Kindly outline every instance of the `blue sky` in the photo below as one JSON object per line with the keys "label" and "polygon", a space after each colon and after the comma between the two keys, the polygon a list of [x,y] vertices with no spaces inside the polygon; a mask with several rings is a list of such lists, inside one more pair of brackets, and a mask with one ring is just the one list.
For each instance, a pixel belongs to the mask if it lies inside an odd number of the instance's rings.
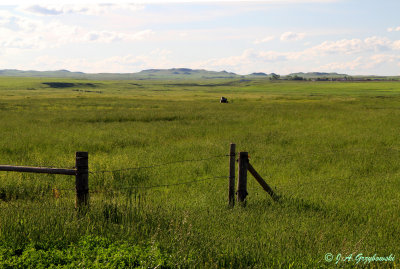
{"label": "blue sky", "polygon": [[165,0],[122,2],[106,4],[96,1],[71,1],[62,3],[25,0],[4,2],[0,6],[0,69],[45,70],[65,69],[92,73],[99,72],[137,72],[144,69],[182,67],[220,71],[225,70],[241,74],[256,72],[287,74],[293,72],[332,72],[367,75],[400,75],[400,17],[397,13],[400,9],[400,0],[379,1],[307,0],[263,1],[207,1]]}

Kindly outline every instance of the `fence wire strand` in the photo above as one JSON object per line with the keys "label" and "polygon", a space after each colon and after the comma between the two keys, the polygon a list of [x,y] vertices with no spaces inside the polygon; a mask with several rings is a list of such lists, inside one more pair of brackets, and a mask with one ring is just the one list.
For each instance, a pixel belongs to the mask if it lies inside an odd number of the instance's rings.
{"label": "fence wire strand", "polygon": [[[256,156],[249,159],[257,164],[258,161],[272,161],[284,158],[298,157],[300,156],[305,159],[318,156],[319,157],[326,157],[337,154],[358,154],[363,153],[386,154],[396,152],[400,152],[400,150],[396,148],[386,148],[380,151],[376,149],[359,149],[333,149],[325,151],[306,153],[308,152],[297,152],[286,154],[276,154],[272,153],[266,158]],[[139,186],[141,185],[131,185],[118,187],[116,186],[109,189],[97,189],[89,190],[89,193],[95,194],[96,193],[106,193],[111,192],[118,193],[124,190],[152,189],[159,188],[165,188],[183,185],[195,184],[210,180],[215,180],[225,178],[225,179],[230,178],[227,176],[213,176],[215,177],[198,178],[169,184],[149,185]],[[121,172],[125,171],[134,170],[154,168],[174,164],[189,162],[196,162],[207,161],[212,159],[237,156],[238,152],[233,155],[229,154],[217,155],[199,159],[189,159],[156,164],[146,166],[130,167],[112,170],[89,171],[89,174],[100,175],[107,173]],[[26,209],[39,208],[34,206],[14,205],[13,203],[5,202],[3,203],[0,199],[0,210],[9,208],[20,209]],[[326,182],[307,181],[309,182],[291,182],[299,188],[309,187],[315,185],[326,184]],[[50,190],[53,192],[72,192],[77,190],[74,188],[60,188],[54,187]],[[65,208],[65,206],[56,205],[52,206],[39,207],[42,209],[55,209],[60,210]],[[272,188],[275,190],[280,190],[281,194],[291,197],[290,193],[285,193],[284,189],[281,185],[281,188]],[[262,178],[271,179],[272,175],[263,175]],[[45,166],[51,168],[57,168],[54,166]],[[380,175],[385,173],[379,173]]]}
{"label": "fence wire strand", "polygon": [[[370,149],[366,148],[362,149],[360,148],[356,148],[358,149],[335,149],[317,152],[310,152],[312,153],[304,152],[299,152],[282,154],[270,153],[270,157],[261,157],[257,156],[253,158],[249,157],[250,160],[258,161],[271,160],[276,160],[281,158],[296,157],[303,156],[304,158],[311,157],[325,157],[336,154],[342,154],[344,153],[349,154],[366,153],[370,152],[367,150],[373,150],[373,151],[376,155],[377,153],[375,149]],[[394,148],[386,148],[384,152],[379,152],[382,154],[388,154],[394,152],[400,152],[400,149]]]}
{"label": "fence wire strand", "polygon": [[151,189],[155,188],[168,187],[182,185],[192,184],[202,182],[209,180],[216,179],[229,178],[226,176],[217,176],[215,177],[210,177],[206,178],[198,179],[182,182],[175,183],[169,184],[152,185],[148,186],[141,186],[137,185],[133,186],[119,187],[115,190],[94,190],[88,192],[92,193],[111,192],[117,192],[121,190],[138,189]]}
{"label": "fence wire strand", "polygon": [[172,164],[188,162],[197,162],[204,161],[217,158],[221,158],[226,157],[231,155],[217,155],[211,157],[200,159],[192,159],[176,161],[158,164],[147,166],[132,167],[128,168],[124,168],[112,170],[107,170],[91,171],[88,173],[92,174],[107,173],[111,173],[125,171],[134,170],[147,169],[151,168],[164,166]]}

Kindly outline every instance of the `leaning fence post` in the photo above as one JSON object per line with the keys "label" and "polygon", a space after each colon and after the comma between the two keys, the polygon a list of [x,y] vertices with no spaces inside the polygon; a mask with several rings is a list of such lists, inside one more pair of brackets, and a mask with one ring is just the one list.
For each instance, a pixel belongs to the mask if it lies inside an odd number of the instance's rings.
{"label": "leaning fence post", "polygon": [[229,171],[229,205],[230,207],[234,207],[235,193],[235,166],[236,144],[232,143],[230,145],[230,152]]}
{"label": "leaning fence post", "polygon": [[239,153],[238,176],[237,199],[239,203],[244,203],[247,195],[247,172],[248,156],[248,152],[241,152]]}
{"label": "leaning fence post", "polygon": [[279,200],[279,196],[274,193],[272,189],[263,179],[257,172],[254,168],[249,162],[248,165],[248,170],[254,177],[257,181],[263,188],[268,194],[270,194],[274,201],[278,201]]}
{"label": "leaning fence post", "polygon": [[89,195],[88,176],[89,172],[88,165],[88,152],[76,152],[76,182],[75,180],[76,188],[76,196],[75,207],[80,210],[84,207],[89,206]]}

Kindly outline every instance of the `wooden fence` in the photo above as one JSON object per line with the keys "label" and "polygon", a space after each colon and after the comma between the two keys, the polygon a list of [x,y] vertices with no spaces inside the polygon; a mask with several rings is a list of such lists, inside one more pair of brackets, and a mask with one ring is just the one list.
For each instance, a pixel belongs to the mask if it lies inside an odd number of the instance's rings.
{"label": "wooden fence", "polygon": [[[279,196],[274,193],[272,189],[257,172],[254,168],[249,161],[248,152],[239,152],[238,165],[238,177],[237,190],[236,194],[238,203],[242,205],[246,205],[246,198],[248,194],[247,189],[247,171],[249,171],[266,192],[271,196],[274,201],[279,201]],[[234,199],[235,173],[235,159],[236,153],[235,151],[236,145],[232,143],[230,147],[229,175],[229,190],[228,194],[229,206],[233,208],[235,197]]]}
{"label": "wooden fence", "polygon": [[76,192],[75,207],[81,210],[89,205],[89,197],[88,176],[89,172],[88,165],[88,152],[76,152],[76,162],[75,169],[54,168],[40,167],[17,166],[7,165],[0,165],[0,171],[24,172],[35,173],[57,174],[66,175],[75,175],[75,184]]}
{"label": "wooden fence", "polygon": [[[0,171],[24,172],[33,173],[59,174],[64,175],[75,175],[75,187],[76,193],[75,206],[78,210],[87,209],[89,205],[89,187],[88,182],[89,178],[88,157],[88,152],[76,152],[76,162],[75,169],[74,169],[39,167],[17,166],[9,165],[0,165]],[[249,162],[248,152],[240,152],[238,160],[238,179],[236,195],[237,195],[237,202],[242,205],[246,205],[247,189],[247,171],[249,171],[266,192],[271,196],[274,201],[278,201],[278,196],[274,193],[272,189],[263,179]],[[235,169],[236,145],[231,142],[229,155],[223,155],[225,156],[229,156],[229,175],[228,202],[230,207],[234,207],[235,201]],[[141,167],[121,169],[115,171],[144,168],[157,167],[163,165],[174,163],[192,161],[202,161],[221,156],[213,156],[215,157],[197,160],[186,160],[157,165],[146,167]],[[188,183],[197,182],[199,181],[194,181],[190,182],[184,182],[184,184]],[[112,171],[97,171],[100,172],[114,172]],[[215,177],[209,179],[220,178],[222,177]],[[181,183],[171,185],[180,185]],[[161,187],[159,186],[150,186],[153,187]],[[162,185],[165,186],[171,186],[169,185]]]}

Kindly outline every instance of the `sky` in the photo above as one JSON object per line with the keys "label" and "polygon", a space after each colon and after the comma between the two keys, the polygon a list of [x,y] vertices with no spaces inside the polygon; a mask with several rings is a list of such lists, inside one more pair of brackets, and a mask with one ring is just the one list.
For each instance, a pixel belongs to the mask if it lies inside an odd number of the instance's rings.
{"label": "sky", "polygon": [[221,1],[157,0],[103,3],[95,0],[67,1],[4,1],[0,2],[0,69],[40,70],[39,71],[64,69],[89,73],[130,73],[153,68],[186,68],[233,72],[244,75],[255,72],[274,73],[283,75],[295,72],[334,72],[352,75],[400,75],[400,0],[373,1],[369,0],[324,0],[242,1]]}

